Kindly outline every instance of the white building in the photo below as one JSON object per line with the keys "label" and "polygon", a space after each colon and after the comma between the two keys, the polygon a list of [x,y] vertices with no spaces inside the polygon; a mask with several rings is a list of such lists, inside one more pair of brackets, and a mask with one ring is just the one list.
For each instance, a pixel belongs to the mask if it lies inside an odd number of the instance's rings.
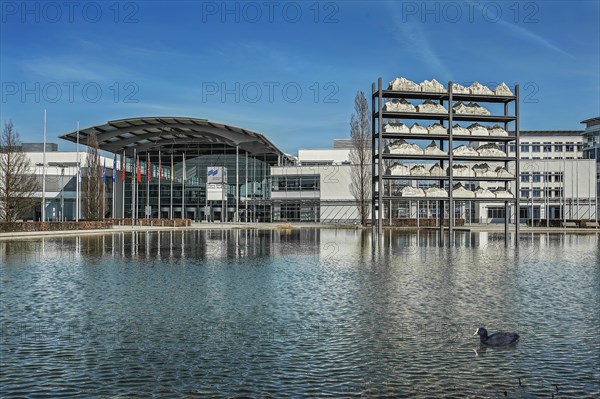
{"label": "white building", "polygon": [[[586,126],[583,136],[584,140],[583,145],[583,155],[585,159],[592,159],[596,161],[596,188],[597,198],[600,198],[600,117],[596,117],[582,121]],[[600,212],[600,202],[597,205],[597,212]]]}
{"label": "white building", "polygon": [[[596,185],[597,165],[594,160],[584,159],[584,131],[520,131],[520,222],[536,225],[544,224],[547,218],[555,224],[565,219],[595,220],[598,214]],[[273,211],[273,220],[306,221],[341,223],[353,223],[359,219],[358,210],[354,198],[350,193],[351,167],[349,159],[351,140],[335,140],[333,148],[299,149],[298,166],[271,167]],[[497,203],[456,201],[456,217],[464,219],[466,223],[504,223],[504,206]],[[393,202],[394,211],[392,217],[417,217],[417,208],[419,218],[436,217],[438,201],[415,201],[399,200]],[[456,183],[460,182],[469,189],[474,190],[480,183],[454,178]],[[516,149],[514,144],[509,144],[508,148],[501,146],[502,150],[514,156]],[[496,184],[482,182],[481,187],[495,190]],[[421,182],[420,187],[425,188],[431,183]],[[513,162],[508,172],[515,173]],[[514,194],[516,188],[511,185],[510,189]],[[511,216],[516,213],[511,208]]]}
{"label": "white building", "polygon": [[[53,143],[46,143],[45,192],[45,221],[54,221],[72,220],[76,219],[77,175],[78,156],[76,152],[58,151],[58,146]],[[43,144],[37,143],[23,143],[23,150],[30,162],[31,173],[37,175],[41,189],[44,173],[43,163],[44,157]],[[112,191],[112,175],[113,159],[101,156],[99,161],[103,168],[106,163],[107,206],[106,214],[110,218]],[[26,219],[41,220],[41,209],[37,208],[32,215],[28,215]],[[87,151],[80,151],[79,160],[82,168],[86,166]],[[42,191],[35,194],[38,198],[42,199]],[[79,217],[85,217],[81,211]],[[81,191],[81,182],[79,188]]]}
{"label": "white building", "polygon": [[[520,138],[520,211],[520,221],[530,225],[545,224],[546,219],[559,221],[572,219],[583,220],[597,218],[597,202],[595,185],[596,165],[593,160],[584,159],[583,152],[584,142],[583,131],[520,131]],[[461,214],[466,220],[480,223],[504,222],[504,208],[498,204],[480,203],[475,205],[471,214]],[[513,142],[506,148],[500,147],[510,156],[514,156],[516,149]],[[511,191],[515,193],[515,187],[511,186]],[[514,173],[514,168],[508,171]]]}
{"label": "white building", "polygon": [[[555,224],[563,220],[596,220],[598,216],[598,146],[600,142],[600,117],[584,121],[589,127],[584,131],[521,131],[520,162],[520,220],[529,224]],[[259,200],[252,202],[253,215],[263,215],[252,219],[271,221],[294,221],[351,224],[359,221],[358,207],[350,189],[353,169],[350,163],[351,140],[335,140],[332,148],[300,149],[295,165],[286,166],[281,162],[276,166],[265,166],[263,177],[256,179],[261,187]],[[46,154],[46,220],[75,220],[76,205],[77,152],[59,152],[56,145],[48,144]],[[504,221],[504,206],[498,203],[456,201],[455,216],[464,219],[466,223],[500,223]],[[426,201],[394,200],[391,206],[393,212],[385,217],[433,218],[437,217],[439,200]],[[122,215],[122,184],[115,184],[115,212],[112,214],[112,171],[113,159],[102,157],[100,163],[106,163],[107,204],[106,217]],[[23,147],[31,162],[32,170],[42,180],[42,147],[30,144]],[[453,180],[474,191],[479,182],[461,181],[458,177]],[[517,151],[513,143],[500,148],[512,156]],[[402,190],[402,184],[415,183],[397,181],[392,188],[394,193]],[[243,208],[247,207],[246,188],[241,188]],[[83,151],[79,155],[81,166],[85,165],[87,153]],[[483,188],[496,189],[493,183],[481,182]],[[431,181],[419,181],[420,188],[427,188]],[[42,212],[38,209],[31,219],[39,220]],[[125,215],[130,203],[125,201]],[[511,208],[511,215],[515,215],[515,210]],[[515,194],[515,186],[510,189]]]}

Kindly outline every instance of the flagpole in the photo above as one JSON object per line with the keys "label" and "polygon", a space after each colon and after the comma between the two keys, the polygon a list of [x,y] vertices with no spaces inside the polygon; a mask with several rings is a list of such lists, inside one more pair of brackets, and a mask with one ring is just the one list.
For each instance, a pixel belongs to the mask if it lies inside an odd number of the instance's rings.
{"label": "flagpole", "polygon": [[136,220],[139,219],[139,188],[141,181],[141,168],[139,159],[139,155],[138,153],[137,164],[137,168],[136,189],[136,199],[135,203],[136,209]]}
{"label": "flagpole", "polygon": [[136,171],[136,167],[135,163],[136,159],[136,148],[134,148],[134,154],[132,160],[132,171],[131,175],[132,175],[131,197],[131,212],[132,224],[133,226],[133,221],[135,217],[135,187]]}
{"label": "flagpole", "polygon": [[41,218],[42,222],[45,222],[45,212],[46,202],[45,198],[46,186],[46,110],[44,110],[43,138],[43,149],[42,172],[42,199],[41,214]]}
{"label": "flagpole", "polygon": [[104,158],[103,171],[103,176],[102,187],[103,191],[102,202],[102,218],[105,219],[106,217],[106,161]]}
{"label": "flagpole", "polygon": [[245,157],[245,207],[245,221],[247,224],[248,220],[248,153],[246,150]]}
{"label": "flagpole", "polygon": [[186,158],[185,160],[186,155],[184,151],[183,157],[183,161],[182,188],[182,209],[181,218],[185,220],[185,193],[186,173]]}
{"label": "flagpole", "polygon": [[161,189],[162,171],[161,154],[159,150],[159,174],[158,179],[159,177],[158,186],[158,217],[160,220],[161,216]]}
{"label": "flagpole", "polygon": [[116,163],[116,154],[114,154],[113,159],[112,180],[112,199],[111,204],[112,202],[111,218],[115,218],[116,205],[115,202],[116,197],[115,193],[116,173],[116,168],[117,170]]}
{"label": "flagpole", "polygon": [[171,158],[170,177],[170,218],[173,219],[173,187],[174,171],[173,154],[171,151]]}
{"label": "flagpole", "polygon": [[76,193],[76,222],[79,222],[80,210],[80,177],[81,173],[80,160],[80,150],[79,143],[80,145],[79,128],[79,120],[77,123],[77,160]]}
{"label": "flagpole", "polygon": [[121,160],[121,166],[122,172],[121,170],[122,190],[122,211],[121,218],[125,219],[125,181],[126,175],[125,177],[126,159],[125,154],[123,151],[123,156]]}
{"label": "flagpole", "polygon": [[145,218],[149,218],[151,215],[149,211],[150,205],[150,189],[151,169],[150,159],[150,155],[147,151],[147,184],[146,203]]}

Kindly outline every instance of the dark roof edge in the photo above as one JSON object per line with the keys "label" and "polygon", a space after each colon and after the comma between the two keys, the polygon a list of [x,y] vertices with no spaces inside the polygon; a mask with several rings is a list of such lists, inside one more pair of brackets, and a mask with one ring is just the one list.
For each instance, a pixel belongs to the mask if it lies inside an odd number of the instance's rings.
{"label": "dark roof edge", "polygon": [[595,117],[584,120],[579,123],[587,123],[593,121],[600,120],[600,115],[599,117]]}

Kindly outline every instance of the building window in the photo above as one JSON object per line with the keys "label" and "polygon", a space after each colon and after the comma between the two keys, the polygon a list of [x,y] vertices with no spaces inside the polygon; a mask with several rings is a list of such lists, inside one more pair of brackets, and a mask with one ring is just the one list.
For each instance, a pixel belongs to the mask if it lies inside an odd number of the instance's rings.
{"label": "building window", "polygon": [[555,144],[554,147],[554,151],[557,152],[562,152],[563,150],[563,145],[561,144]]}
{"label": "building window", "polygon": [[573,144],[567,144],[566,147],[566,151],[569,152],[574,152],[575,150],[575,145]]}
{"label": "building window", "polygon": [[538,172],[533,172],[532,178],[533,176],[533,182],[537,183],[541,182],[541,174]]}
{"label": "building window", "polygon": [[320,180],[318,175],[305,175],[301,176],[273,176],[273,189],[276,191],[319,191],[320,187]]}
{"label": "building window", "polygon": [[532,145],[532,152],[540,152],[540,146],[539,144],[536,144]]}
{"label": "building window", "polygon": [[543,146],[543,151],[546,152],[552,152],[552,145],[545,143]]}
{"label": "building window", "polygon": [[547,182],[551,182],[552,181],[551,177],[551,173],[549,172],[544,172],[542,176],[543,176],[543,181]]}
{"label": "building window", "polygon": [[503,143],[499,143],[498,146],[499,150],[505,152],[506,145]]}
{"label": "building window", "polygon": [[529,174],[527,173],[523,173],[522,175],[521,173],[520,180],[522,182],[529,182]]}
{"label": "building window", "polygon": [[520,192],[520,197],[523,198],[529,198],[529,196],[530,190],[526,189],[521,189]]}
{"label": "building window", "polygon": [[534,198],[538,198],[541,197],[541,190],[539,189],[533,189],[533,196]]}
{"label": "building window", "polygon": [[556,173],[554,177],[554,182],[562,182],[563,180],[563,173],[561,172],[557,173]]}
{"label": "building window", "polygon": [[505,217],[505,210],[503,207],[501,208],[490,207],[492,208],[488,208],[488,218],[493,219],[504,219]]}
{"label": "building window", "polygon": [[509,147],[509,152],[510,152],[514,153],[516,148],[516,145],[514,144],[510,144]]}
{"label": "building window", "polygon": [[277,221],[295,221],[314,222],[319,221],[320,205],[318,202],[304,202],[290,201],[288,202],[282,202],[278,207],[276,206],[273,213],[273,219]]}
{"label": "building window", "polygon": [[520,147],[521,152],[529,152],[529,145],[521,145],[521,149]]}

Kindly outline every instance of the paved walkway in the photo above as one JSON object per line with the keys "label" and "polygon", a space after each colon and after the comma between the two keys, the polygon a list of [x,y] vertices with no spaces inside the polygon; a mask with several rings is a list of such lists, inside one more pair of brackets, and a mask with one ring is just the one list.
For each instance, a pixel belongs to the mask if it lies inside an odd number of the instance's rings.
{"label": "paved walkway", "polygon": [[[0,240],[29,239],[56,236],[90,235],[97,234],[109,234],[117,232],[172,230],[214,230],[237,229],[250,229],[271,230],[311,228],[332,229],[359,229],[361,228],[353,225],[341,225],[310,223],[193,223],[188,227],[135,226],[114,226],[110,229],[53,231],[0,233]],[[558,228],[533,227],[521,226],[520,233],[565,233],[586,234],[595,233],[600,234],[600,229],[594,228]],[[504,230],[504,225],[488,224],[474,224],[454,228],[458,231],[485,232],[497,232],[502,233]],[[395,230],[416,230],[419,228],[413,227],[394,227]],[[514,232],[514,226],[509,226],[509,231]],[[421,228],[422,229],[430,229],[437,230],[437,227]],[[368,226],[367,230],[371,230]]]}

